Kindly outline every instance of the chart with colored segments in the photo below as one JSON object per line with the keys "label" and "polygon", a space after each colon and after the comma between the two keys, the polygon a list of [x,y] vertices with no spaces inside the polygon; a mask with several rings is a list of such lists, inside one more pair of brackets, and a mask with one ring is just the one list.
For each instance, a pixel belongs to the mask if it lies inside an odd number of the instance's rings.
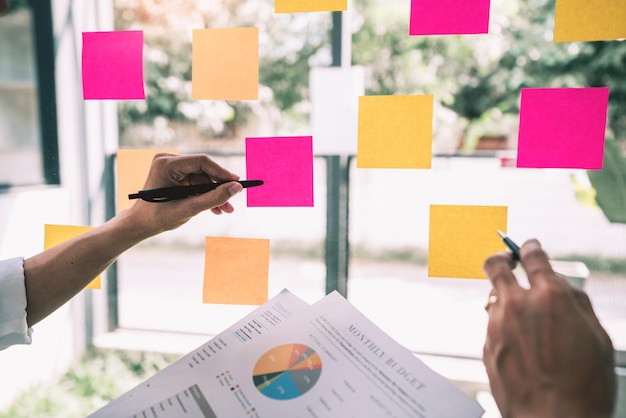
{"label": "chart with colored segments", "polygon": [[255,365],[253,372],[253,382],[258,391],[271,399],[284,400],[296,398],[306,393],[313,387],[320,377],[322,370],[321,358],[312,348],[302,344],[285,344],[271,349],[261,356]]}

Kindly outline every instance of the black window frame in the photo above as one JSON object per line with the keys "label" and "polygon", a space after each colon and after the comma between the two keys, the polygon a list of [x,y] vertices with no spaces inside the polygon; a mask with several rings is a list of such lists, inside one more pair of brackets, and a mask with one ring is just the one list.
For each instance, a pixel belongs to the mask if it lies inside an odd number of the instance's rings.
{"label": "black window frame", "polygon": [[51,0],[44,1],[30,0],[29,4],[33,15],[33,25],[35,45],[38,106],[39,111],[41,150],[44,180],[45,184],[58,186],[61,182],[59,158],[58,129],[56,93],[56,68],[55,64],[56,48],[54,41],[54,36]]}
{"label": "black window frame", "polygon": [[15,9],[22,8],[28,8],[32,18],[32,25],[35,81],[39,128],[39,146],[41,158],[42,180],[35,183],[20,185],[8,183],[0,185],[0,192],[5,193],[15,187],[23,187],[47,185],[61,185],[61,180],[59,155],[56,80],[56,49],[53,26],[52,7],[51,0],[38,1],[34,0],[30,0],[12,5]]}

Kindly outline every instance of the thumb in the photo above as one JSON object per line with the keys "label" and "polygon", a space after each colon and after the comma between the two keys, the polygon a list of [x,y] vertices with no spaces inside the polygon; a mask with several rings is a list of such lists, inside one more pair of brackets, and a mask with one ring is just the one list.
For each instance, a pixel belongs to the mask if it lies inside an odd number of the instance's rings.
{"label": "thumb", "polygon": [[221,207],[226,204],[231,197],[243,190],[242,186],[240,183],[233,181],[221,185],[212,191],[180,201],[177,205],[180,205],[185,208],[184,212],[191,216],[193,216],[205,210],[213,210]]}
{"label": "thumb", "polygon": [[243,190],[243,186],[238,182],[234,181],[232,182],[226,183],[216,188],[214,193],[210,193],[214,204],[211,206],[215,207],[220,206],[227,202],[231,197],[239,193]]}
{"label": "thumb", "polygon": [[243,190],[243,187],[241,183],[234,181],[236,182],[231,182],[233,183],[229,185],[227,184],[221,187],[227,186],[227,193],[229,194],[229,198],[239,193]]}

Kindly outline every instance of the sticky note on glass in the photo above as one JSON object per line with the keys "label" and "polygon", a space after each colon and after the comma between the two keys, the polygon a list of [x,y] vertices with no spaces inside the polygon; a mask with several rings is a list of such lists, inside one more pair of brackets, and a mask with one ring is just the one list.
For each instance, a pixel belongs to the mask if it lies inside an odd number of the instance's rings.
{"label": "sticky note on glass", "polygon": [[409,35],[452,35],[475,34],[484,34],[488,32],[490,9],[490,0],[411,0]]}
{"label": "sticky note on glass", "polygon": [[609,88],[529,88],[521,90],[520,124],[519,129],[517,167],[550,168],[565,168],[598,170],[602,168],[609,93]]}
{"label": "sticky note on glass", "polygon": [[496,230],[506,231],[507,221],[507,207],[502,206],[430,205],[430,227],[428,257],[428,277],[453,278],[466,278],[485,279],[486,275],[483,271],[484,260],[492,254],[506,249]]}
{"label": "sticky note on glass", "polygon": [[396,96],[363,96],[359,98],[357,158],[357,167],[362,168],[431,168],[432,157],[433,95],[398,95]]}
{"label": "sticky note on glass", "polygon": [[192,88],[191,95],[193,100],[258,100],[259,63],[258,40],[259,33],[256,27],[250,28],[222,28],[194,29],[192,33]]}
{"label": "sticky note on glass", "polygon": [[555,17],[554,42],[598,41],[626,38],[626,2],[622,0],[556,0]]}
{"label": "sticky note on glass", "polygon": [[294,137],[268,137],[246,138],[246,178],[251,179],[256,179],[265,181],[262,186],[247,189],[247,207],[308,207],[313,206],[313,161],[312,136],[296,136]]}
{"label": "sticky note on glass", "polygon": [[[44,250],[47,250],[71,239],[93,229],[93,227],[89,226],[60,225],[48,224],[44,224]],[[85,288],[94,289],[101,289],[101,276],[99,275],[88,284]]]}
{"label": "sticky note on glass", "polygon": [[118,213],[131,207],[136,201],[129,200],[128,195],[143,189],[155,155],[159,153],[177,154],[177,150],[157,149],[119,149],[117,153],[117,211]]}
{"label": "sticky note on glass", "polygon": [[342,11],[347,10],[347,0],[275,0],[275,13],[286,13],[309,12],[334,11]]}
{"label": "sticky note on glass", "polygon": [[82,72],[83,94],[84,99],[117,99],[122,100],[145,99],[143,72],[143,31],[113,31],[111,32],[84,32],[82,50]]}
{"label": "sticky note on glass", "polygon": [[254,305],[260,305],[268,300],[268,284],[270,247],[269,240],[263,239],[230,238],[220,237],[206,237],[206,245],[205,268],[203,290],[203,303]]}

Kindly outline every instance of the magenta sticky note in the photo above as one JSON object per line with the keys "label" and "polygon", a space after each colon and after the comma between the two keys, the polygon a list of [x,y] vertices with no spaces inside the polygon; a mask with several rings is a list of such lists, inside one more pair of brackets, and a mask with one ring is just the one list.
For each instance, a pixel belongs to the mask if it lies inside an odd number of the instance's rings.
{"label": "magenta sticky note", "polygon": [[480,34],[488,33],[490,6],[490,0],[411,0],[409,35],[447,35]]}
{"label": "magenta sticky note", "polygon": [[602,169],[609,94],[609,88],[526,88],[521,91],[520,117],[518,143],[517,167],[534,168],[564,168],[597,170]]}
{"label": "magenta sticky note", "polygon": [[83,32],[82,65],[83,99],[115,99],[122,100],[145,99],[143,75],[143,31],[114,31],[110,32]]}
{"label": "magenta sticky note", "polygon": [[264,185],[247,189],[247,207],[306,207],[313,206],[313,161],[312,136],[295,136],[293,137],[264,137],[246,138],[246,179],[264,180]]}

